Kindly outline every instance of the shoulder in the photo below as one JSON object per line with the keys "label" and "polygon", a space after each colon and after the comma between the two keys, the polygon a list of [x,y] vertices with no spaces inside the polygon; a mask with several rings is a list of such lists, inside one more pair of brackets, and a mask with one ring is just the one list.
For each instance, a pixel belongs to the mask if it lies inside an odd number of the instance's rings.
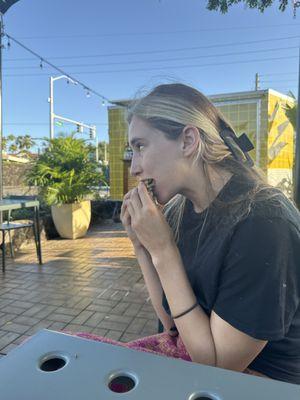
{"label": "shoulder", "polygon": [[269,229],[276,227],[289,228],[300,233],[300,212],[290,200],[279,190],[272,187],[271,187],[260,190],[255,196],[251,205],[249,215],[242,221],[242,224],[254,224],[258,227]]}
{"label": "shoulder", "polygon": [[239,271],[246,270],[250,268],[252,272],[256,271],[259,277],[263,271],[267,272],[264,266],[272,266],[271,270],[268,270],[267,277],[272,270],[272,274],[282,274],[284,270],[291,269],[300,278],[300,272],[297,267],[300,257],[300,222],[299,213],[289,209],[289,203],[283,200],[284,204],[283,206],[280,201],[270,206],[261,203],[252,208],[247,217],[237,223],[233,229],[226,256],[224,261],[229,265],[239,265]]}
{"label": "shoulder", "polygon": [[284,219],[291,223],[295,224],[295,226],[300,230],[300,212],[295,206],[279,189],[271,187],[267,187],[258,191],[254,197],[253,202],[251,206],[250,216],[259,217]]}
{"label": "shoulder", "polygon": [[275,202],[263,201],[263,202],[253,205],[248,215],[238,222],[237,222],[232,231],[232,241],[239,243],[244,242],[242,246],[254,243],[260,248],[265,247],[272,247],[280,244],[280,247],[285,244],[286,248],[297,244],[300,250],[300,215],[298,211],[291,208],[288,203]]}

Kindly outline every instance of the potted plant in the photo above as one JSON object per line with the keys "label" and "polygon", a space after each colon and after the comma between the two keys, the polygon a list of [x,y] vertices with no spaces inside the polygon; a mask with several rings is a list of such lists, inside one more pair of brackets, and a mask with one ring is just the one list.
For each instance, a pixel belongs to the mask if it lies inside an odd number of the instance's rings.
{"label": "potted plant", "polygon": [[48,141],[48,146],[45,150],[33,164],[33,168],[28,173],[26,179],[29,185],[35,185],[39,187],[39,193],[45,203],[51,206],[51,213],[56,228],[61,237],[66,238],[75,239],[85,235],[89,226],[91,218],[91,207],[90,200],[85,199],[87,195],[92,193],[92,188],[99,185],[103,178],[98,171],[98,166],[96,162],[90,159],[90,149],[83,139],[76,139],[73,134],[69,136],[62,136]]}

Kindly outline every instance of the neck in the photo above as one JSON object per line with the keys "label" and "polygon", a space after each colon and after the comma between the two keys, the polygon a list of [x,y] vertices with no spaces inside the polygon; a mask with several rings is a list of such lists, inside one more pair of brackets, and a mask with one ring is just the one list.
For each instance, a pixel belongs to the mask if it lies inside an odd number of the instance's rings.
{"label": "neck", "polygon": [[181,193],[193,203],[194,212],[199,213],[206,209],[216,197],[232,176],[233,174],[227,171],[221,170],[211,166],[207,165],[208,177],[202,167],[200,172],[198,166],[194,173],[190,174],[185,186]]}

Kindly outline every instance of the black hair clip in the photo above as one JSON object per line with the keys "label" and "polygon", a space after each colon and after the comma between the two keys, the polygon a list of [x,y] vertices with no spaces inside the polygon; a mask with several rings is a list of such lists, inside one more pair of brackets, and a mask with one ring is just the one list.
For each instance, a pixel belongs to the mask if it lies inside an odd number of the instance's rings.
{"label": "black hair clip", "polygon": [[250,167],[254,167],[254,163],[252,159],[249,155],[248,152],[254,149],[254,146],[248,137],[245,133],[238,137],[235,134],[232,130],[228,128],[220,132],[220,135],[226,145],[230,150],[236,160]]}

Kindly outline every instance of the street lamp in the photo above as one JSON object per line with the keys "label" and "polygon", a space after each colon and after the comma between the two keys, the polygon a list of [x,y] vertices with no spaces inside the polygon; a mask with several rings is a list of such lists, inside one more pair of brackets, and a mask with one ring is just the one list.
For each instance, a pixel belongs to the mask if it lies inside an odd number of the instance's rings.
{"label": "street lamp", "polygon": [[54,113],[54,96],[53,83],[58,80],[63,79],[67,79],[68,84],[70,82],[76,85],[78,83],[66,75],[63,75],[55,77],[50,76],[50,95],[48,100],[50,105],[50,140],[54,139],[54,121],[56,117],[59,121],[63,121],[74,124],[76,125],[77,133],[83,133],[84,128],[89,129],[90,135],[90,139],[94,139],[96,146],[95,156],[97,163],[99,160],[98,141],[98,137],[96,131],[96,126],[92,125],[88,125],[82,122],[78,122],[78,121],[63,117]]}
{"label": "street lamp", "polygon": [[54,139],[54,120],[55,116],[54,111],[54,94],[53,83],[58,80],[62,79],[66,79],[68,83],[70,82],[76,85],[78,83],[66,75],[60,75],[62,76],[52,77],[51,75],[50,80],[50,94],[49,98],[50,108],[50,139]]}

